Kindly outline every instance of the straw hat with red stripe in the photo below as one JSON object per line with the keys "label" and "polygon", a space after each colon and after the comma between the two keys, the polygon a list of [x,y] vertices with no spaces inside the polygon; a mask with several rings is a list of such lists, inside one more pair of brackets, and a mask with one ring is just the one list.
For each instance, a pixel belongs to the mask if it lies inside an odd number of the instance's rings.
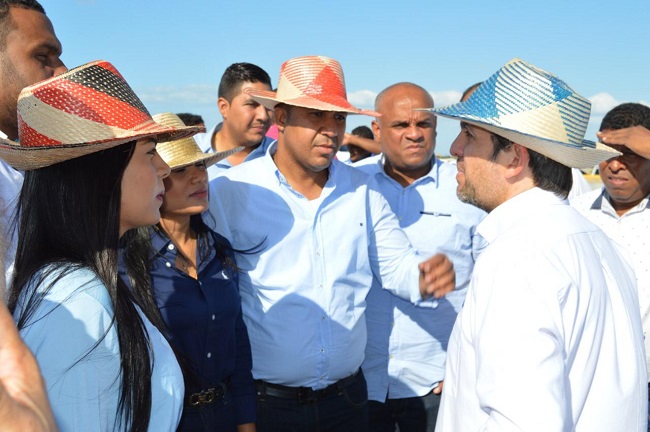
{"label": "straw hat with red stripe", "polygon": [[162,141],[169,141],[193,135],[203,129],[199,127],[176,127],[160,125],[153,121],[148,111],[113,65],[105,61],[95,61],[70,70],[65,73],[25,88],[19,95],[18,109],[19,143],[2,139],[0,143],[0,157],[19,170],[37,169],[144,138],[152,138]]}
{"label": "straw hat with red stripe", "polygon": [[324,56],[304,56],[288,60],[281,67],[277,92],[257,90],[250,88],[246,90],[256,101],[268,108],[272,109],[279,103],[324,111],[344,112],[352,114],[363,114],[377,117],[381,115],[375,111],[363,110],[355,107],[348,102],[343,72],[341,66],[338,61]]}

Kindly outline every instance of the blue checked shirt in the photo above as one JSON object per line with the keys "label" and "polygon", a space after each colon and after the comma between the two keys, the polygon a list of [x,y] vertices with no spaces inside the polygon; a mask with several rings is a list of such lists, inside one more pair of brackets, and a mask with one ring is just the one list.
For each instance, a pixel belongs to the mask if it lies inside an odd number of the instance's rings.
{"label": "blue checked shirt", "polygon": [[438,302],[424,302],[418,307],[380,288],[381,284],[375,279],[367,299],[366,319],[368,330],[368,340],[365,360],[362,366],[368,385],[369,399],[384,402],[386,398],[393,399],[422,396],[428,393],[444,378],[447,343],[457,315],[463,303],[476,256],[484,244],[482,238],[476,235],[476,227],[486,215],[484,211],[460,201],[456,195],[456,166],[435,159],[428,174],[404,188],[384,172],[384,158],[380,154],[357,168],[373,176],[404,231],[415,248],[425,257],[438,252],[444,253],[452,260],[456,273],[456,290]]}
{"label": "blue checked shirt", "polygon": [[273,163],[274,146],[265,156],[233,168],[211,182],[211,211],[216,222],[216,231],[224,234],[238,251],[237,261],[241,271],[240,286],[243,312],[252,348],[254,378],[289,386],[303,386],[320,389],[354,373],[362,364],[366,342],[365,299],[375,275],[385,288],[413,302],[420,301],[418,263],[426,259],[415,252],[386,201],[376,189],[376,183],[365,174],[335,160],[329,168],[329,178],[319,199],[310,201],[292,189]]}

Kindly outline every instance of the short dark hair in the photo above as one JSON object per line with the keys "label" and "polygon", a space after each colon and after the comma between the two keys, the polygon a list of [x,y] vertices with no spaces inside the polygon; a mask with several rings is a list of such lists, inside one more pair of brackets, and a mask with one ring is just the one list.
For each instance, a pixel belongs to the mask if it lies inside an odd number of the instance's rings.
{"label": "short dark hair", "polygon": [[176,114],[183,122],[186,126],[194,126],[204,124],[204,120],[203,119],[200,115],[189,113],[180,113]]}
{"label": "short dark hair", "polygon": [[374,140],[374,136],[371,129],[364,125],[362,125],[355,128],[351,131],[351,134],[357,136],[365,138],[372,140]]}
{"label": "short dark hair", "polygon": [[267,72],[254,64],[242,62],[243,63],[235,63],[229,66],[225,71],[220,82],[218,92],[218,97],[223,98],[230,102],[239,92],[242,84],[248,82],[255,83],[260,82],[266,84],[271,88],[271,79]]}
{"label": "short dark hair", "polygon": [[460,101],[464,101],[484,82],[479,82],[472,85],[466,89],[465,90],[462,94]]}
{"label": "short dark hair", "polygon": [[608,112],[603,119],[600,126],[600,131],[609,129],[616,130],[636,126],[643,126],[648,129],[650,129],[650,107],[637,103],[624,103],[617,106]]}
{"label": "short dark hair", "polygon": [[0,0],[0,49],[4,49],[6,45],[6,36],[14,27],[13,23],[9,18],[9,12],[11,7],[33,10],[41,13],[45,15],[45,10],[39,2],[35,0]]}
{"label": "short dark hair", "polygon": [[[552,192],[566,199],[573,185],[573,179],[570,167],[564,165],[528,148],[527,149],[530,158],[528,166],[530,167],[533,175],[533,180],[536,186],[544,190]],[[492,133],[493,151],[491,156],[491,160],[495,161],[499,152],[508,148],[514,143],[510,139]]]}

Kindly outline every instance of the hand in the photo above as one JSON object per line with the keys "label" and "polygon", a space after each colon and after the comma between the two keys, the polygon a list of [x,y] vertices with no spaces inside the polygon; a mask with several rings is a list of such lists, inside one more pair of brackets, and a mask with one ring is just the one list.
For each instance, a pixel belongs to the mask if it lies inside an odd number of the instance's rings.
{"label": "hand", "polygon": [[649,130],[642,126],[636,126],[617,130],[609,130],[605,132],[597,132],[597,135],[601,142],[612,145],[623,145],[644,158],[650,159],[650,130]]}
{"label": "hand", "polygon": [[254,423],[247,423],[245,424],[241,424],[237,425],[237,432],[256,432],[256,424]]}
{"label": "hand", "polygon": [[4,305],[0,303],[0,423],[3,431],[57,431],[56,425],[48,402],[43,380],[40,374],[35,358],[21,339],[10,314]]}
{"label": "hand", "polygon": [[351,134],[346,132],[344,135],[341,145],[341,146],[345,146],[351,144],[351,142],[354,138],[355,137]]}
{"label": "hand", "polygon": [[442,297],[455,289],[455,272],[452,263],[446,255],[442,254],[438,254],[419,264],[420,276],[419,280],[420,284],[420,292],[423,298],[427,298],[432,296],[437,299]]}
{"label": "hand", "polygon": [[436,395],[440,395],[442,393],[443,389],[443,387],[444,381],[440,381],[437,386],[437,387],[434,388],[432,392]]}

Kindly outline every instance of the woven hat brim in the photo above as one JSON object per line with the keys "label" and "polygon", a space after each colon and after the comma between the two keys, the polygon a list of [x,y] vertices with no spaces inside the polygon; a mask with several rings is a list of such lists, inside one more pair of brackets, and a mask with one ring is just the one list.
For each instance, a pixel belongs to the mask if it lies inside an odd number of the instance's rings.
{"label": "woven hat brim", "polygon": [[380,113],[370,110],[365,110],[354,107],[345,99],[339,97],[339,105],[331,104],[309,96],[302,96],[298,98],[286,99],[279,99],[276,92],[260,90],[250,88],[245,91],[253,97],[253,99],[267,108],[272,109],[279,103],[284,103],[288,105],[333,112],[345,112],[351,114],[365,115],[375,117],[381,117]]}
{"label": "woven hat brim", "polygon": [[207,168],[222,160],[242,150],[246,147],[241,146],[236,148],[219,152],[213,153],[197,153],[193,159],[174,164],[167,162],[172,170],[177,169],[183,168],[200,162],[204,162]]}
{"label": "woven hat brim", "polygon": [[162,127],[152,121],[144,130],[130,130],[127,134],[110,139],[86,143],[38,146],[25,147],[11,140],[0,140],[0,158],[4,160],[17,170],[24,171],[46,167],[51,165],[111,148],[133,141],[146,138],[153,138],[159,141],[171,141],[192,136],[203,129],[198,126],[190,126],[179,128]]}
{"label": "woven hat brim", "polygon": [[621,153],[603,144],[587,140],[583,140],[580,146],[576,146],[570,143],[547,139],[499,126],[492,123],[462,116],[451,115],[438,111],[446,108],[419,109],[423,111],[429,111],[439,116],[465,122],[480,127],[526,147],[562,164],[574,168],[591,168],[601,162],[621,155]]}

